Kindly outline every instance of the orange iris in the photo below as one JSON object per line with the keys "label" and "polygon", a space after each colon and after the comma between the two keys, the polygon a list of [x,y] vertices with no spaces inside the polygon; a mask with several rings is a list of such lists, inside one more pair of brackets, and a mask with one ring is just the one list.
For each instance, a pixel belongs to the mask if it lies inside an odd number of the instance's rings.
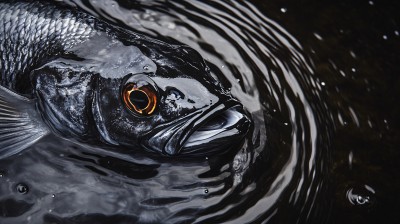
{"label": "orange iris", "polygon": [[156,93],[153,88],[149,85],[146,85],[138,87],[135,83],[130,83],[125,86],[125,87],[123,91],[123,99],[125,104],[130,110],[139,114],[147,116],[152,114],[155,111],[157,103],[157,97]]}

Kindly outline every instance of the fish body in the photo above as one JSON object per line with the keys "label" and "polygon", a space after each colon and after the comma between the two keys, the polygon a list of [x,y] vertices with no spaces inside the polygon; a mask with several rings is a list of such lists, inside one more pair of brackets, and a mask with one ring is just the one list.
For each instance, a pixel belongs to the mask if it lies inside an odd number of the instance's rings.
{"label": "fish body", "polygon": [[242,138],[247,132],[251,123],[242,106],[211,74],[209,69],[200,54],[186,45],[171,44],[131,31],[127,31],[109,24],[83,12],[57,3],[48,3],[41,1],[0,1],[0,147],[0,158],[16,154],[45,135],[53,133],[63,137],[91,143],[100,143],[134,149],[140,148],[167,155],[213,153]]}

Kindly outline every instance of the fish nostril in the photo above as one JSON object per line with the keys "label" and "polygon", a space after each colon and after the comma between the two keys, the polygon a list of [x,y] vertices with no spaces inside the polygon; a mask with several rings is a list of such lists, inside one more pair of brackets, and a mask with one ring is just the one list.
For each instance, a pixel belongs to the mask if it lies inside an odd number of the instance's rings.
{"label": "fish nostril", "polygon": [[176,99],[174,100],[178,100],[186,98],[185,97],[183,93],[177,89],[175,88],[170,88],[168,91],[168,95],[174,98]]}

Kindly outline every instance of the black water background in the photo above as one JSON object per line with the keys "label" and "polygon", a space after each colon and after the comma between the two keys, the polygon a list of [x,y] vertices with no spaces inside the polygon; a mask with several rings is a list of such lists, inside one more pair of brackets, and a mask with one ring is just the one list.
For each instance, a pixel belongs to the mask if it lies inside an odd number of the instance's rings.
{"label": "black water background", "polygon": [[[254,1],[254,6],[265,16],[278,24],[275,28],[282,28],[301,45],[301,49],[295,48],[311,67],[313,72],[304,71],[296,77],[305,79],[300,89],[305,94],[313,109],[313,113],[321,119],[316,121],[318,128],[318,156],[309,160],[320,168],[315,178],[305,178],[298,174],[309,175],[303,161],[298,163],[292,184],[287,185],[290,190],[275,201],[269,198],[272,209],[265,209],[265,215],[247,220],[256,222],[291,223],[298,221],[302,223],[314,223],[322,220],[328,223],[399,223],[399,186],[399,108],[398,98],[400,89],[398,57],[400,36],[395,31],[400,32],[398,12],[399,4],[394,1],[384,3],[365,1]],[[140,202],[150,208],[190,200],[202,202],[205,189],[210,191],[209,199],[221,197],[222,203],[209,207],[198,206],[198,211],[187,209],[175,215],[191,220],[189,215],[197,214],[201,220],[210,222],[231,221],[249,211],[260,209],[256,204],[264,198],[269,186],[258,186],[258,184],[272,184],[274,179],[291,155],[288,148],[278,144],[290,142],[286,133],[288,129],[279,125],[287,122],[291,115],[284,108],[280,114],[272,113],[279,103],[284,106],[283,98],[274,96],[264,101],[264,117],[276,119],[279,127],[267,133],[272,139],[282,137],[275,143],[269,145],[268,151],[253,162],[239,187],[235,185],[235,173],[227,176],[226,161],[176,163],[169,161],[136,158],[128,162],[88,153],[79,154],[80,149],[64,143],[63,156],[53,151],[59,147],[53,139],[46,139],[19,161],[7,161],[2,164],[2,176],[13,178],[11,188],[0,188],[4,193],[14,189],[14,200],[6,199],[1,202],[1,211],[8,217],[20,217],[19,221],[29,219],[24,214],[29,212],[38,201],[43,204],[43,210],[58,207],[60,214],[73,210],[83,193],[92,192],[91,199],[83,199],[81,206],[99,206],[85,209],[90,215],[78,215],[65,220],[60,216],[44,215],[46,223],[82,223],[97,220],[120,223],[138,220],[134,216],[147,211],[132,205]],[[125,215],[125,210],[117,215],[95,215],[90,213],[111,210],[101,199],[96,199],[96,195],[107,195],[107,189],[110,196],[109,202],[119,201],[130,205],[133,215]],[[189,177],[199,182],[197,186],[183,185],[181,197],[162,198],[168,191],[163,194],[161,186],[145,185],[166,182],[172,186],[183,178],[189,184]],[[294,102],[298,113],[289,123],[289,130],[298,128],[307,134],[311,128],[301,129],[299,121],[304,121],[303,110],[304,102],[289,94],[290,102]],[[297,204],[287,203],[291,191],[295,189],[300,180],[308,180],[299,193],[301,199]],[[212,215],[235,203],[239,205],[224,215]],[[277,61],[285,59],[290,66],[294,58],[289,54],[277,55]],[[156,200],[138,201],[142,193],[152,193]],[[252,184],[257,184],[247,195],[239,192]],[[309,159],[312,154],[309,147],[304,147],[305,158]],[[121,7],[134,7],[131,1],[121,1]],[[179,177],[179,174],[186,174],[185,169],[194,172],[193,176]],[[155,214],[167,216],[166,211],[149,213],[149,217]],[[229,192],[229,188],[233,189],[232,197],[225,197],[224,192]],[[280,131],[282,136],[272,136],[274,130]],[[50,192],[58,189],[60,193],[53,196]],[[98,174],[101,178],[93,178],[90,172]],[[240,97],[242,92],[234,88],[234,92]],[[16,169],[10,170],[4,168],[7,164]],[[121,188],[120,183],[128,183],[128,187]],[[71,195],[71,187],[79,193]],[[47,180],[31,174],[46,176]],[[67,189],[59,186],[64,181]],[[44,164],[36,168],[31,164]],[[317,86],[311,85],[312,81],[318,82]],[[323,185],[323,190],[314,187]],[[62,158],[69,153],[68,160]],[[29,187],[29,191],[24,190],[25,185]],[[138,193],[131,192],[137,187]],[[201,219],[201,215],[211,217]],[[265,91],[263,97],[269,98]],[[230,78],[226,83],[233,83]],[[207,166],[214,166],[209,171]],[[279,190],[283,185],[276,185]],[[288,170],[282,169],[284,175]],[[175,185],[184,184],[179,181]],[[191,206],[190,202],[183,204]]]}
{"label": "black water background", "polygon": [[[326,97],[326,103],[335,110],[334,114],[342,114],[346,123],[336,120],[332,154],[332,163],[330,169],[331,178],[330,183],[333,193],[330,199],[333,203],[329,223],[400,223],[399,204],[400,180],[399,176],[400,164],[400,106],[399,102],[400,90],[400,68],[399,64],[400,42],[400,20],[399,13],[400,5],[398,1],[339,1],[257,1],[266,14],[283,26],[303,45],[305,54],[312,58],[318,78],[326,83],[324,90],[319,93]],[[372,186],[376,193],[371,195],[372,203],[367,206],[353,205],[346,199],[346,192],[354,188],[363,193],[370,194],[363,185]],[[349,156],[353,158],[349,164]]]}
{"label": "black water background", "polygon": [[[399,1],[269,1],[260,4],[268,15],[284,27],[302,43],[305,52],[314,62],[316,74],[326,83],[326,88],[321,92],[326,98],[330,108],[335,108],[337,114],[341,114],[345,117],[346,125],[336,119],[332,155],[332,163],[330,169],[331,178],[330,182],[334,192],[332,196],[333,205],[330,223],[398,223],[400,219],[398,202],[400,186],[399,171],[400,157],[400,121],[399,117],[400,111],[399,97],[400,93],[400,68],[399,64],[400,42],[399,30],[400,26],[400,19],[398,12],[400,6]],[[345,196],[346,192],[352,188],[356,188],[365,193],[364,184],[372,186],[376,193],[372,196],[373,204],[365,207],[348,203]],[[352,155],[352,162],[349,166],[349,155]],[[286,13],[282,13],[281,8],[287,9]],[[350,106],[353,112],[349,111]]]}

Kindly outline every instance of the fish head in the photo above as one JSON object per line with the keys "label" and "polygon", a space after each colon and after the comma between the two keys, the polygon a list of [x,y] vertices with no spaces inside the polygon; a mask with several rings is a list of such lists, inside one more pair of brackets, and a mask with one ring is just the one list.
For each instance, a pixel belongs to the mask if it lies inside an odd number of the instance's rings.
{"label": "fish head", "polygon": [[[121,86],[120,97],[124,109],[129,113],[128,117],[135,120],[135,129],[138,134],[137,139],[141,146],[147,149],[169,155],[185,154],[189,155],[208,154],[225,149],[230,145],[242,139],[247,132],[251,123],[242,106],[211,74],[209,69],[204,60],[198,52],[189,47],[180,45],[158,45],[151,48],[140,49],[156,66],[155,72],[128,75]],[[138,128],[138,123],[143,124]]]}
{"label": "fish head", "polygon": [[[210,70],[199,53],[189,47],[180,45],[173,45],[152,41],[144,41],[129,45],[100,39],[76,48],[73,53],[81,60],[59,59],[51,64],[59,70],[63,66],[80,74],[91,74],[86,77],[90,92],[83,96],[89,99],[81,103],[81,107],[90,108],[83,111],[93,119],[85,123],[95,127],[101,140],[109,144],[123,146],[127,148],[142,148],[169,156],[181,154],[192,155],[216,153],[242,139],[249,129],[251,122],[241,104],[211,75]],[[67,87],[77,89],[83,82],[77,82]],[[57,104],[63,104],[69,100],[57,97]],[[51,96],[41,96],[49,104],[56,102],[50,100]],[[69,110],[65,105],[61,105],[59,110]],[[72,113],[64,113],[64,119]],[[103,47],[98,47],[104,43],[110,43]],[[48,75],[44,75],[42,79],[47,79]],[[56,80],[65,80],[65,76]],[[55,93],[58,91],[46,91]],[[57,89],[56,85],[51,88]]]}

